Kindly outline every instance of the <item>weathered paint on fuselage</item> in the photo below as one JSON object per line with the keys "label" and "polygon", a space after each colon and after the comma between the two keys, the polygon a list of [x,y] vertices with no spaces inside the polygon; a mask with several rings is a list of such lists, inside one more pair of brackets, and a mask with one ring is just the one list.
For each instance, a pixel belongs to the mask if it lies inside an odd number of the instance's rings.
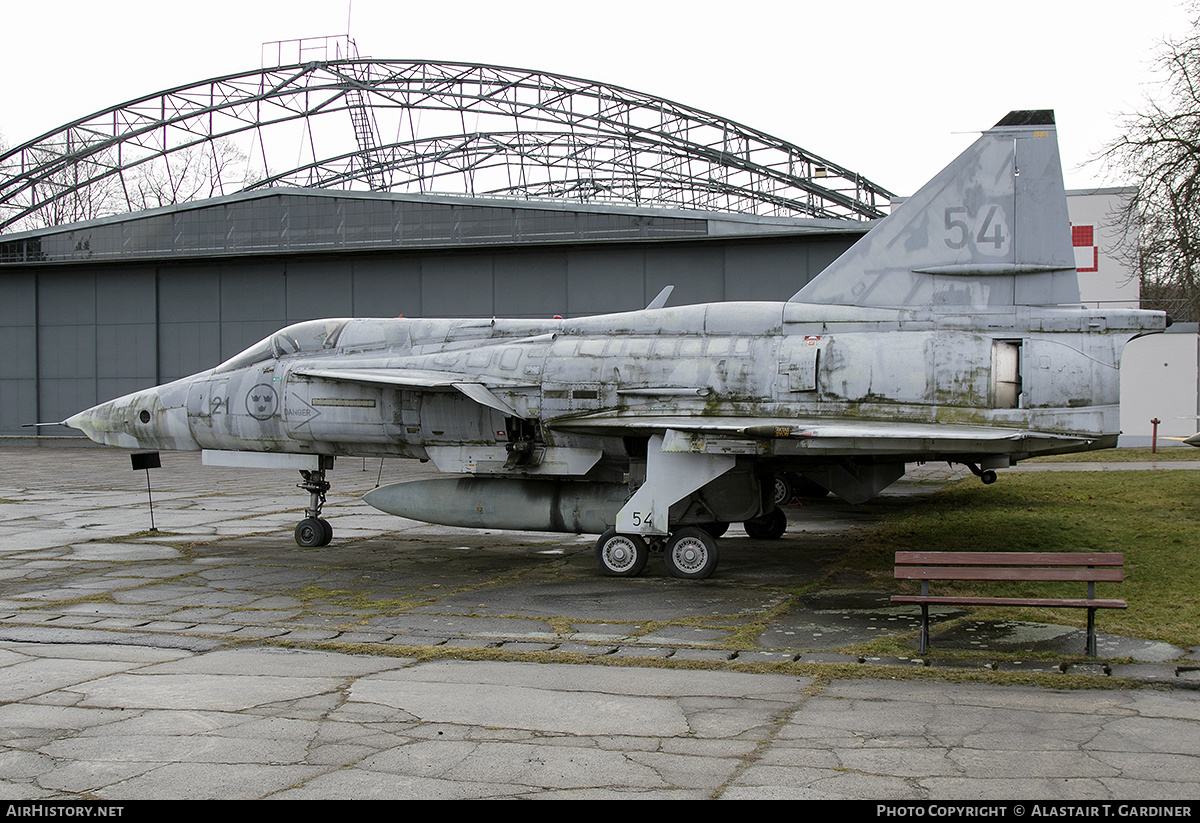
{"label": "weathered paint on fuselage", "polygon": [[[333,530],[320,516],[327,462],[314,455],[389,455],[431,460],[438,470],[475,476],[396,484],[368,492],[367,503],[399,516],[454,525],[600,532],[595,558],[604,574],[632,576],[643,570],[652,544],[661,547],[672,575],[702,580],[717,567],[716,533],[735,521],[763,540],[782,535],[788,520],[777,507],[797,480],[855,503],[870,499],[904,474],[907,463],[936,459],[965,464],[987,484],[996,480],[995,470],[1032,455],[1115,446],[1118,434],[1119,361],[1129,339],[1166,328],[1162,312],[1078,309],[1080,297],[1052,112],[1012,111],[785,303],[727,303],[664,308],[665,293],[641,311],[566,320],[310,320],[287,327],[208,372],[87,410],[65,422],[110,445],[226,451],[212,457],[227,465],[291,464],[300,470],[311,502],[296,532],[299,545],[326,545]],[[249,452],[288,452],[265,459]]]}
{"label": "weathered paint on fuselage", "polygon": [[[357,319],[348,321],[336,348],[271,357],[238,369],[219,368],[113,401],[77,415],[70,423],[109,445],[143,448],[234,450],[430,458],[443,448],[504,447],[515,427],[536,428],[539,441],[550,447],[603,450],[597,471],[627,462],[628,438],[641,434],[631,423],[642,417],[739,418],[773,421],[845,421],[983,426],[1086,438],[1096,446],[1109,445],[1118,432],[1119,360],[1128,340],[1163,328],[1163,315],[1154,312],[1017,307],[985,314],[781,303],[726,303],[676,307],[564,320]],[[383,369],[476,375],[513,413],[490,407],[449,386],[436,390],[302,375],[335,362],[338,370]],[[571,424],[607,414],[614,420],[602,429]],[[807,456],[830,457],[839,451],[833,445]],[[797,460],[804,456],[794,448],[777,452]],[[862,452],[857,444],[845,447],[844,455]],[[769,443],[759,456],[775,454]]]}

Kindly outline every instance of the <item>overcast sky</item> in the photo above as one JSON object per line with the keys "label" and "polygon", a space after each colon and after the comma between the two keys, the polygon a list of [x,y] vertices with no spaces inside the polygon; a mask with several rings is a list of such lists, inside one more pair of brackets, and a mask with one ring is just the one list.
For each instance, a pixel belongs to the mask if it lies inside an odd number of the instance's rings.
{"label": "overcast sky", "polygon": [[263,42],[350,33],[363,57],[491,63],[599,80],[693,106],[774,134],[864,175],[898,194],[910,194],[1010,109],[1055,108],[1068,189],[1119,184],[1084,162],[1117,133],[1120,113],[1136,109],[1156,81],[1149,69],[1157,43],[1188,31],[1190,13],[1178,0],[950,2],[895,1],[678,2],[615,0],[501,3],[464,0],[441,4],[378,0],[209,0],[185,3],[61,0],[53,4],[11,3],[3,10],[5,77],[0,83],[0,137],[11,147],[77,118],[162,89],[259,67]]}

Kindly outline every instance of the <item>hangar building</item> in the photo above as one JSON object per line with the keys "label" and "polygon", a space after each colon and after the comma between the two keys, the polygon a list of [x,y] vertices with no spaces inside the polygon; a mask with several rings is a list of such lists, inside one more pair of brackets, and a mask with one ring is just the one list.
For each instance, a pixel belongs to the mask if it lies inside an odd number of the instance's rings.
{"label": "hangar building", "polygon": [[7,308],[0,325],[12,348],[0,367],[0,435],[20,434],[22,423],[58,420],[105,400],[209,368],[282,327],[301,320],[332,316],[519,317],[571,316],[642,308],[664,285],[675,285],[674,304],[737,300],[785,300],[863,234],[867,223],[784,219],[610,206],[597,207],[415,195],[271,189],[0,238],[0,300]]}
{"label": "hangar building", "polygon": [[[571,316],[642,308],[664,285],[675,285],[672,304],[733,300],[785,300],[884,216],[891,193],[859,175],[776,137],[670,101],[590,81],[504,67],[359,59],[350,40],[323,45],[323,59],[266,68],[163,91],[75,121],[0,155],[0,328],[10,347],[0,363],[0,436],[29,435],[28,422],[59,420],[104,400],[211,367],[282,326],[305,319],[336,316]],[[1079,265],[1085,300],[1137,304],[1112,260],[1095,251],[1095,266]],[[1081,259],[1102,245],[1099,214],[1119,191],[1070,197]],[[1189,386],[1171,405],[1196,410],[1195,328]]]}

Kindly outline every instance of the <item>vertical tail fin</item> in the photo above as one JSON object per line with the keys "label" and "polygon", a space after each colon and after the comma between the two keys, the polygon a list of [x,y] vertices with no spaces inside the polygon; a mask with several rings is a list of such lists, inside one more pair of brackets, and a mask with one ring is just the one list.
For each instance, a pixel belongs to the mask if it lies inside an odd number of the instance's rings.
{"label": "vertical tail fin", "polygon": [[1079,302],[1079,293],[1053,111],[1015,111],[1005,117],[935,177],[790,299],[794,302],[886,307],[982,309]]}

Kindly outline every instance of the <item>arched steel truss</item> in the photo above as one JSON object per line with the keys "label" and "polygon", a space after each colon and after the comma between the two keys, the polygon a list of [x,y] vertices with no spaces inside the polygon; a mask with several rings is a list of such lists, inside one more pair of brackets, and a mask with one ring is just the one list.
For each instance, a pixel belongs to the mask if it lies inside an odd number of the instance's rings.
{"label": "arched steel truss", "polygon": [[154,94],[78,120],[0,155],[0,232],[55,225],[199,198],[273,186],[460,194],[489,197],[546,198],[782,216],[865,219],[883,216],[878,204],[891,194],[857,174],[777,138],[693,108],[607,84],[532,71],[486,65],[347,59],[275,67],[227,76]]}

